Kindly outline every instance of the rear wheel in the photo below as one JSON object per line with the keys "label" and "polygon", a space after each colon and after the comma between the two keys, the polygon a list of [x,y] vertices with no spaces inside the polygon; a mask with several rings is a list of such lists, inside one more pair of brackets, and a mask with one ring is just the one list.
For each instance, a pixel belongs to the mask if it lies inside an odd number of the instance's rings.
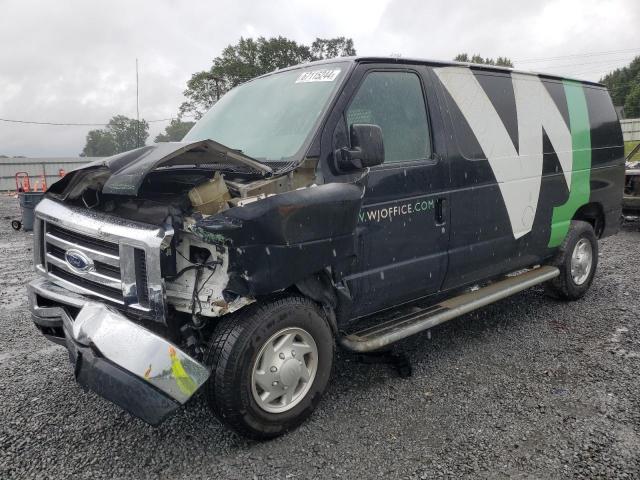
{"label": "rear wheel", "polygon": [[208,404],[221,421],[244,436],[260,439],[275,437],[297,426],[312,413],[327,385],[333,363],[334,349],[334,337],[328,322],[321,309],[313,302],[303,297],[291,296],[266,303],[254,305],[223,320],[214,333],[206,358],[212,372],[205,390]]}
{"label": "rear wheel", "polygon": [[560,275],[547,283],[546,288],[548,293],[557,298],[568,300],[576,300],[582,297],[590,287],[597,267],[598,259],[598,242],[592,227],[589,223],[582,221],[572,221],[569,231],[558,252],[553,264],[559,268]]}

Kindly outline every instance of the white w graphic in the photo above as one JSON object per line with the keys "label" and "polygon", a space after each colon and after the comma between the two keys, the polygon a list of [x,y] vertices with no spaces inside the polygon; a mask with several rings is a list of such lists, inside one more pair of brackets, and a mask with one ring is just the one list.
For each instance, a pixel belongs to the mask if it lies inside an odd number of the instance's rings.
{"label": "white w graphic", "polygon": [[513,234],[516,239],[531,231],[540,192],[543,158],[543,127],[556,153],[563,171],[567,187],[571,188],[572,152],[572,140],[571,133],[556,105],[541,81],[537,76],[512,73],[512,78],[516,104],[518,128],[519,152],[515,148],[503,123],[488,97],[470,69],[457,67],[433,69],[464,116],[475,135],[496,177],[508,214]]}

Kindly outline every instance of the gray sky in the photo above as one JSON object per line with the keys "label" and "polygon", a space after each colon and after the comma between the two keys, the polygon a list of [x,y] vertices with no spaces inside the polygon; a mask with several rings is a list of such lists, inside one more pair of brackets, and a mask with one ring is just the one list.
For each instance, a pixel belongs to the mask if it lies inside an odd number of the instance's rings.
{"label": "gray sky", "polygon": [[[241,36],[283,36],[308,44],[317,37],[352,36],[358,54],[450,59],[460,52],[479,53],[484,56],[509,56],[518,68],[549,72],[596,80],[609,71],[626,64],[640,52],[640,2],[636,0],[519,0],[473,1],[430,0],[214,1],[179,2],[172,0],[120,1],[66,0],[62,1],[0,0],[0,118],[49,122],[106,123],[115,113],[135,117],[135,58],[140,62],[140,116],[149,120],[175,116],[189,75],[209,67],[213,58]],[[89,127],[18,125],[0,122],[0,154],[36,156],[76,156],[82,150]],[[151,141],[167,122],[151,123]]]}

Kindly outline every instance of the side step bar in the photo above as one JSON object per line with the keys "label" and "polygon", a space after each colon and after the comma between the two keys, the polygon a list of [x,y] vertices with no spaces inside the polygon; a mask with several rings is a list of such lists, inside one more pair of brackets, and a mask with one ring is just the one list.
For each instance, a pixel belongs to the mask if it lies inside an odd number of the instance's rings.
{"label": "side step bar", "polygon": [[533,286],[555,278],[560,273],[558,268],[550,266],[542,266],[488,285],[475,291],[467,292],[420,311],[406,314],[366,329],[342,337],[338,340],[342,346],[349,350],[359,352],[367,352],[374,351],[425,330],[515,294]]}

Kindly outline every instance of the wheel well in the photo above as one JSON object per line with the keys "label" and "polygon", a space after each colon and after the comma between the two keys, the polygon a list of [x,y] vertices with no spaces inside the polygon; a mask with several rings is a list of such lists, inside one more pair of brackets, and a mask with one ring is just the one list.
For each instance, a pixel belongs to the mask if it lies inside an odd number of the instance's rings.
{"label": "wheel well", "polygon": [[605,224],[605,219],[603,209],[601,204],[593,202],[584,205],[577,210],[573,217],[573,220],[580,220],[591,224],[597,237],[599,238],[604,230]]}
{"label": "wheel well", "polygon": [[337,325],[336,310],[339,310],[339,296],[333,283],[329,270],[323,270],[295,283],[294,288],[303,295],[319,304],[323,309],[335,334],[337,334],[338,329]]}

